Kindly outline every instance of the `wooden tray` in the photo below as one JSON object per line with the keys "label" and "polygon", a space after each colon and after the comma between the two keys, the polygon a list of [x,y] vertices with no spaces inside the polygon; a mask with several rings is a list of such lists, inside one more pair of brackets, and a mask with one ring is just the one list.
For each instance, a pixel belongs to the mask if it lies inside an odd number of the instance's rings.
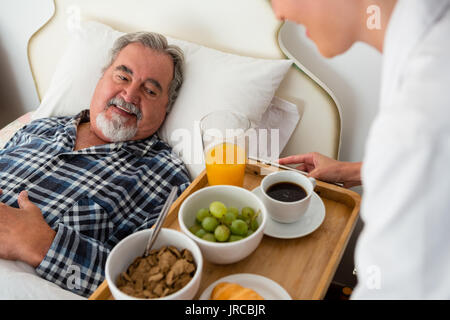
{"label": "wooden tray", "polygon": [[[238,273],[255,273],[272,279],[286,289],[293,299],[323,299],[334,275],[355,225],[359,213],[360,203],[360,195],[354,192],[334,185],[318,181],[315,190],[325,204],[326,216],[321,226],[315,231],[307,236],[295,239],[281,239],[264,236],[260,245],[251,255],[237,263],[226,265],[217,265],[205,261],[201,284],[196,299],[213,282],[227,275]],[[205,171],[203,171],[173,204],[163,226],[179,230],[177,215],[182,202],[192,193],[208,185]],[[244,188],[252,190],[258,186],[264,175],[281,169],[262,164],[251,160],[246,168],[246,175],[244,181]],[[106,280],[105,280],[90,297],[91,300],[99,300],[112,299]]]}

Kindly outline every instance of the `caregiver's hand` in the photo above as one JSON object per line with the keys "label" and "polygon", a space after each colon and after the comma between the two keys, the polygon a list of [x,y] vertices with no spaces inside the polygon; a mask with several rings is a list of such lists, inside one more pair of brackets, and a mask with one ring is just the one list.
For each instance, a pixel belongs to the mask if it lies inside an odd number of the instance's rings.
{"label": "caregiver's hand", "polygon": [[41,210],[28,199],[28,192],[22,191],[18,197],[19,209],[0,203],[0,258],[11,260],[19,260],[27,263],[36,268],[42,261],[51,245],[56,234],[49,226],[44,219]]}
{"label": "caregiver's hand", "polygon": [[361,185],[361,174],[360,174],[362,162],[344,162],[333,159],[316,152],[305,154],[295,155],[279,159],[278,162],[281,164],[300,164],[295,168],[302,171],[308,172],[308,176],[327,182],[342,183],[345,188]]}

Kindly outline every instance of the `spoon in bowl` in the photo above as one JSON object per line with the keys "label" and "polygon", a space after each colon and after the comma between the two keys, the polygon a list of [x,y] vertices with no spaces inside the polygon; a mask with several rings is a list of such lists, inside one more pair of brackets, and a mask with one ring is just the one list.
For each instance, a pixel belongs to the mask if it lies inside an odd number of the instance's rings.
{"label": "spoon in bowl", "polygon": [[159,233],[164,221],[173,202],[174,201],[177,194],[178,188],[177,186],[174,186],[171,191],[166,201],[156,222],[155,225],[153,232],[151,233],[147,243],[146,249],[143,256],[146,257],[148,256],[151,249]]}

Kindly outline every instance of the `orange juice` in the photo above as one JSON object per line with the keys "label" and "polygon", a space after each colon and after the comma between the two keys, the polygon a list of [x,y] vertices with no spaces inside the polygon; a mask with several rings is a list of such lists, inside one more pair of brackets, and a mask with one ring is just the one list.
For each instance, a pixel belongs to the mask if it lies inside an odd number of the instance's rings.
{"label": "orange juice", "polygon": [[219,185],[223,184],[228,185],[243,186],[244,174],[245,174],[246,156],[244,149],[235,144],[227,143],[222,143],[214,146],[205,152],[205,157],[206,169],[209,185]]}

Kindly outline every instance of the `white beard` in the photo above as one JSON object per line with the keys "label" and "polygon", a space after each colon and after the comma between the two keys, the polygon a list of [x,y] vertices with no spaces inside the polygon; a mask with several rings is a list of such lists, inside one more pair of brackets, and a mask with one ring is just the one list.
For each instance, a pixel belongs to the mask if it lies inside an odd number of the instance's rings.
{"label": "white beard", "polygon": [[108,120],[105,116],[106,110],[97,115],[96,122],[96,126],[100,129],[104,136],[112,142],[116,142],[127,141],[131,139],[136,135],[137,131],[137,125],[125,126],[125,124],[128,119],[116,113],[112,113],[112,119]]}

